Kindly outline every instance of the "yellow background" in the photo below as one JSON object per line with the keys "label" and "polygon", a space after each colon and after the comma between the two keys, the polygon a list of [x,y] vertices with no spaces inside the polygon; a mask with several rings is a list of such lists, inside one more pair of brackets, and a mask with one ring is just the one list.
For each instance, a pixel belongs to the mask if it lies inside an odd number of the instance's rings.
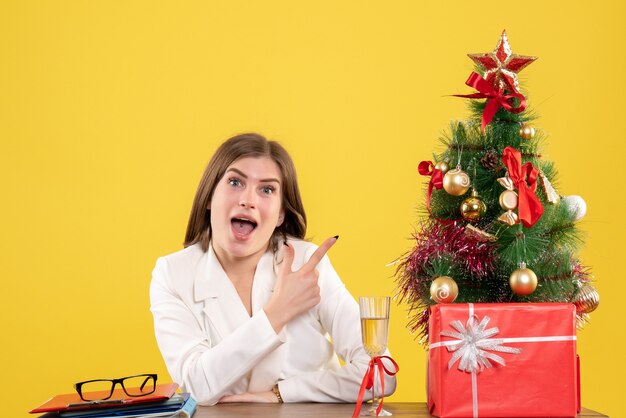
{"label": "yellow background", "polygon": [[[589,210],[580,227],[589,234],[581,259],[593,268],[603,303],[579,337],[584,405],[615,417],[623,415],[624,348],[624,220],[623,178],[625,156],[623,115],[626,18],[624,2],[460,2],[387,1],[244,2],[70,1],[1,1],[0,12],[0,181],[1,204],[0,295],[2,416],[20,417],[55,393],[72,392],[72,383],[83,379],[153,372],[169,380],[153,336],[147,289],[156,257],[180,250],[195,187],[209,158],[222,139],[243,131],[258,131],[282,142],[295,158],[310,225],[308,235],[316,242],[336,233],[342,237],[329,255],[353,295],[394,293],[393,268],[386,265],[411,248],[410,235],[417,220],[416,207],[424,198],[416,165],[439,149],[438,136],[451,120],[466,118],[466,101],[445,95],[471,92],[463,84],[473,67],[465,53],[491,52],[505,28],[514,52],[541,58],[522,72],[531,107],[541,116],[535,125],[550,135],[544,156],[555,161],[560,172],[559,193],[583,195]],[[425,353],[406,329],[406,305],[393,307],[390,347],[402,368],[394,401],[425,401]]]}

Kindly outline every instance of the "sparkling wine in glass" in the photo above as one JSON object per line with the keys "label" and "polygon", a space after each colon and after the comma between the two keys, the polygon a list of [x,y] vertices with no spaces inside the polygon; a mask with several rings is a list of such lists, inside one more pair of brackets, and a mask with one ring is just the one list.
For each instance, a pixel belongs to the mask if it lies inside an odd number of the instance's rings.
{"label": "sparkling wine in glass", "polygon": [[[362,338],[364,349],[371,358],[383,355],[387,347],[389,315],[390,298],[385,296],[359,297]],[[376,410],[379,404],[379,397],[377,397],[377,390],[381,392],[380,383],[380,377],[376,368],[374,378],[374,383],[372,387],[372,403],[370,408],[362,410],[360,416],[376,416]],[[392,414],[386,410],[382,409],[378,416],[391,416]]]}

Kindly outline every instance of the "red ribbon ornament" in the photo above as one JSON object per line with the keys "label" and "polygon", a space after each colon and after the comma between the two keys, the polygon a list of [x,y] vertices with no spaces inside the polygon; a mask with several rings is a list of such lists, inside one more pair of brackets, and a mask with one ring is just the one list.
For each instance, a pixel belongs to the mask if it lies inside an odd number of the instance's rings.
{"label": "red ribbon ornament", "polygon": [[[380,401],[376,411],[376,416],[378,416],[382,410],[384,395],[384,376],[383,372],[391,376],[395,375],[400,370],[398,365],[390,356],[376,356],[371,359],[367,370],[361,384],[355,408],[352,417],[355,418],[359,416],[365,391],[371,389],[374,384],[375,372],[377,368],[378,370],[380,378],[381,392]],[[386,368],[381,359],[388,359],[394,366],[396,370],[392,372]]]}
{"label": "red ribbon ornament", "polygon": [[430,213],[430,201],[433,187],[436,189],[443,189],[443,179],[444,175],[443,172],[435,168],[433,162],[429,161],[423,161],[419,163],[418,168],[419,173],[422,175],[431,177],[428,187],[428,191],[427,195],[426,200],[427,207]]}
{"label": "red ribbon ornament", "polygon": [[427,176],[431,176],[430,182],[429,182],[427,195],[426,199],[426,203],[427,209],[433,218],[441,223],[446,224],[452,224],[456,222],[455,220],[444,220],[437,218],[432,214],[430,202],[433,188],[438,189],[438,190],[443,188],[443,183],[444,173],[440,170],[435,168],[434,164],[430,161],[421,161],[418,166],[418,170],[421,175]]}
{"label": "red ribbon ornament", "polygon": [[[454,95],[455,97],[472,98],[480,99],[481,98],[488,98],[482,116],[482,133],[484,133],[486,125],[490,122],[500,108],[502,107],[510,113],[519,113],[525,110],[526,106],[526,99],[522,94],[516,93],[505,95],[503,91],[498,91],[488,82],[475,72],[472,72],[465,84],[476,89],[479,93],[467,95]],[[519,107],[514,107],[509,101],[514,98],[518,98],[520,101]]]}
{"label": "red ribbon ornament", "polygon": [[521,152],[509,146],[504,149],[502,160],[508,170],[508,174],[518,191],[518,216],[524,227],[529,228],[533,226],[540,218],[544,212],[544,208],[536,194],[538,170],[533,166],[531,162],[528,162],[522,166]]}

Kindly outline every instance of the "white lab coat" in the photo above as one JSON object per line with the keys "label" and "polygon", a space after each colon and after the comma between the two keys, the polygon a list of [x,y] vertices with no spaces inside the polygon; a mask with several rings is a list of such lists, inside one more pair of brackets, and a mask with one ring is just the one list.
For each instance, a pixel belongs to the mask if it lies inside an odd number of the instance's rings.
{"label": "white lab coat", "polygon": [[[321,301],[317,306],[288,323],[279,334],[275,333],[263,309],[271,296],[276,279],[275,262],[282,259],[282,249],[275,255],[270,251],[264,254],[257,265],[252,288],[252,317],[249,316],[236,290],[227,276],[210,246],[206,254],[198,244],[157,260],[150,289],[151,305],[154,321],[156,339],[171,377],[203,405],[214,405],[224,395],[268,391],[278,382],[284,402],[355,402],[369,359],[362,346],[358,305],[347,290],[326,255],[318,265]],[[293,270],[299,269],[318,247],[310,243],[299,240],[289,240],[295,251]],[[386,376],[385,391],[387,395],[395,391],[395,378]],[[338,356],[346,363],[340,367]]]}

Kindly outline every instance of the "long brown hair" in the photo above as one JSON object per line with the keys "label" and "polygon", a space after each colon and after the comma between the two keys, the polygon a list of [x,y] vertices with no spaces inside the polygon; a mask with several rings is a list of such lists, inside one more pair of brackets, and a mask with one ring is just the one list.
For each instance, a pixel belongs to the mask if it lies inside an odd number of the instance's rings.
{"label": "long brown hair", "polygon": [[288,235],[297,238],[303,239],[306,232],[306,217],[297,181],[295,167],[291,158],[285,149],[277,141],[270,141],[257,133],[245,133],[233,137],[224,142],[215,153],[208,164],[203,174],[196,193],[190,215],[184,242],[185,247],[201,242],[202,251],[208,251],[211,235],[210,212],[209,207],[215,188],[224,175],[228,167],[237,160],[247,157],[270,157],[278,166],[282,176],[282,207],[285,214],[283,223],[276,228],[272,236],[272,249],[276,253],[278,243],[282,237],[283,241]]}

